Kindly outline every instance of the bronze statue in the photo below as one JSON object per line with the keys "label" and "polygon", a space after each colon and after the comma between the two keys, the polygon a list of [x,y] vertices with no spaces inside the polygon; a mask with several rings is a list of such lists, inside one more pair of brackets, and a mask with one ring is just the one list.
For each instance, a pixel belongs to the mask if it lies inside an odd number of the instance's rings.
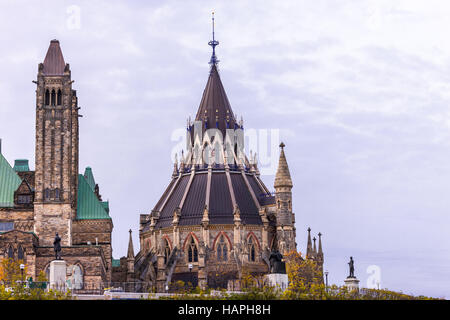
{"label": "bronze statue", "polygon": [[269,259],[270,263],[270,273],[286,274],[286,269],[285,262],[282,261],[283,257],[281,253],[277,250],[271,252]]}
{"label": "bronze statue", "polygon": [[61,247],[60,243],[61,239],[58,234],[59,233],[56,233],[55,238],[53,244],[54,245],[55,257],[56,260],[61,260],[61,254],[60,256]]}
{"label": "bronze statue", "polygon": [[350,273],[348,277],[349,278],[355,278],[354,273],[354,261],[352,257],[350,257],[350,262],[348,263],[349,265]]}

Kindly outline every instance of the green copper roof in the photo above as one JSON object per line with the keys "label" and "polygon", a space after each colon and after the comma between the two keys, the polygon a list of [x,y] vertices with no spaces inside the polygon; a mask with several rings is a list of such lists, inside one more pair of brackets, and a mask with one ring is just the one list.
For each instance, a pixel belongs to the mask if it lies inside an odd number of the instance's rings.
{"label": "green copper roof", "polygon": [[112,259],[112,267],[120,267],[120,259]]}
{"label": "green copper roof", "polygon": [[16,161],[15,159],[14,170],[14,171],[19,172],[25,172],[30,171],[29,166],[29,161],[26,159],[17,159]]}
{"label": "green copper roof", "polygon": [[95,184],[96,186],[95,180],[93,175],[92,170],[90,167],[86,167],[85,171],[84,176],[88,184],[94,192],[95,188]]}
{"label": "green copper roof", "polygon": [[14,170],[0,152],[0,207],[14,207],[14,193],[17,189],[21,183],[21,180]]}
{"label": "green copper roof", "polygon": [[108,214],[109,214],[109,201],[105,201],[101,202],[101,203]]}
{"label": "green copper roof", "polygon": [[111,219],[108,213],[105,209],[104,205],[98,198],[91,187],[84,175],[79,174],[78,183],[78,192],[77,215],[77,219]]}

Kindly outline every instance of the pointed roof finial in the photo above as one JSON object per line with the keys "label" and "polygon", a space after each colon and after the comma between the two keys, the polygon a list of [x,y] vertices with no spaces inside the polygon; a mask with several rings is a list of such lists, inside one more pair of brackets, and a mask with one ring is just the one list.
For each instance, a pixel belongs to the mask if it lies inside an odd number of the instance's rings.
{"label": "pointed roof finial", "polygon": [[130,228],[129,233],[129,240],[127,256],[128,259],[134,259],[134,251],[132,239],[132,231]]}
{"label": "pointed roof finial", "polygon": [[209,64],[214,65],[216,65],[219,61],[216,56],[215,51],[215,47],[220,44],[219,43],[215,38],[214,19],[214,10],[212,13],[212,41],[209,41],[208,44],[209,45],[213,48],[213,51]]}
{"label": "pointed roof finial", "polygon": [[307,230],[308,232],[307,245],[307,249],[306,256],[307,258],[311,258],[313,254],[313,251],[311,237],[310,231],[311,233],[311,229],[309,226]]}
{"label": "pointed roof finial", "polygon": [[323,256],[322,244],[321,237],[322,235],[319,231],[318,235],[319,237],[318,252],[319,256]]}

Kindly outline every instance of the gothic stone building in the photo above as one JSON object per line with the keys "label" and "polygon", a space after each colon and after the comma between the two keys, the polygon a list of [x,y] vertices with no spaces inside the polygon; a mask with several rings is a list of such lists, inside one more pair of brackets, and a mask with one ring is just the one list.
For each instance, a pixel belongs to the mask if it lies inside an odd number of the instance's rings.
{"label": "gothic stone building", "polygon": [[[275,193],[271,193],[261,179],[256,154],[247,157],[244,151],[243,121],[236,119],[220,79],[215,52],[216,40],[209,42],[213,49],[208,80],[194,121],[187,120],[186,153],[182,152],[180,162],[176,159],[170,182],[151,212],[140,216],[140,251],[134,256],[131,235],[127,258],[121,258],[121,273],[126,279],[153,283],[159,292],[166,291],[171,282],[180,280],[204,287],[228,287],[245,272],[255,275],[263,275],[269,273],[269,257],[271,251],[278,250],[283,254],[297,249],[296,240],[295,216],[292,210],[292,182],[284,150],[284,144],[280,144],[280,157],[274,185]],[[312,245],[309,231],[307,257],[316,260],[322,269],[323,257],[321,240],[319,235],[319,249]]]}
{"label": "gothic stone building", "polygon": [[13,168],[0,152],[0,259],[9,258],[23,260],[27,267],[27,276],[35,279],[41,271],[48,272],[49,263],[54,259],[53,241],[57,232],[61,238],[62,251],[61,255],[68,265],[68,278],[76,287],[81,288],[83,282],[111,281],[112,259],[111,236],[113,225],[109,212],[108,202],[102,201],[91,168],[86,168],[84,174],[79,174],[79,109],[76,91],[72,87],[71,71],[69,65],[65,63],[58,40],[52,40],[44,61],[39,64],[36,85],[36,132],[35,171],[31,171],[27,160],[16,160]]}

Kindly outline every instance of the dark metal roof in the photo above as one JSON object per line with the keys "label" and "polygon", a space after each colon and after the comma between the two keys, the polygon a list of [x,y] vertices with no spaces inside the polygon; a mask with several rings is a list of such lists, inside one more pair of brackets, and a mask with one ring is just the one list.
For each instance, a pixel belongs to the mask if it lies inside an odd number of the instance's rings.
{"label": "dark metal roof", "polygon": [[[209,201],[209,224],[233,224],[233,218],[234,208],[233,208],[231,192],[233,192],[237,205],[240,209],[241,221],[245,224],[258,225],[262,224],[258,207],[251,193],[252,191],[258,200],[260,206],[272,203],[274,198],[264,190],[266,190],[261,180],[259,185],[256,179],[260,179],[255,174],[251,173],[245,173],[246,178],[249,182],[251,191],[245,181],[241,171],[229,171],[232,189],[230,189],[225,171],[221,170],[212,170]],[[184,174],[179,178],[173,179],[155,207],[155,209],[160,211],[159,219],[156,224],[156,228],[164,228],[172,225],[174,211],[179,207],[181,210],[179,220],[179,226],[194,225],[200,225],[201,223],[206,202],[206,192],[208,181],[208,171],[196,171],[190,184],[191,174]],[[182,202],[185,193],[186,197],[183,203]],[[149,224],[143,230],[148,230]]]}
{"label": "dark metal roof", "polygon": [[200,174],[195,174],[191,185],[188,192],[187,197],[183,205],[179,222],[179,225],[196,225],[200,224],[202,219],[203,213],[205,206],[206,193],[207,177],[207,173]]}
{"label": "dark metal roof", "polygon": [[203,96],[199,106],[195,120],[203,122],[203,130],[205,130],[205,121],[207,121],[206,128],[219,128],[224,136],[227,128],[233,129],[235,125],[236,121],[235,117],[220,78],[216,65],[214,63],[211,68],[207,83],[203,93]]}
{"label": "dark metal roof", "polygon": [[59,41],[57,40],[52,40],[46,55],[43,65],[43,73],[46,75],[64,75],[65,63],[60,46]]}
{"label": "dark metal roof", "polygon": [[228,185],[227,178],[225,173],[218,173],[212,175],[211,184],[211,189],[215,191],[210,193],[209,206],[210,224],[233,224],[233,209],[230,192]]}
{"label": "dark metal roof", "polygon": [[241,218],[242,223],[249,224],[262,224],[258,209],[255,204],[250,192],[242,176],[242,174],[238,173],[232,173],[231,176],[232,185],[234,192],[237,204],[240,210]]}
{"label": "dark metal roof", "polygon": [[190,175],[186,175],[181,177],[181,179],[176,186],[171,195],[169,199],[161,211],[157,226],[160,227],[167,227],[171,225],[173,217],[174,210],[179,206],[190,177]]}

